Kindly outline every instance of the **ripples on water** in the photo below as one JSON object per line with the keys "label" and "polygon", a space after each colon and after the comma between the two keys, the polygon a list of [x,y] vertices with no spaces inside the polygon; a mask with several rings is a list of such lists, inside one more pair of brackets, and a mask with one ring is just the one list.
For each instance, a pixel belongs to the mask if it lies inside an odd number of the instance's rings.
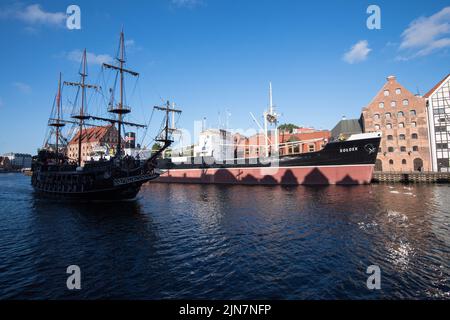
{"label": "ripples on water", "polygon": [[[450,298],[450,204],[449,185],[415,186],[392,185],[308,187],[287,187],[150,184],[143,187],[135,201],[89,203],[56,201],[34,197],[28,177],[17,174],[0,174],[0,298],[53,298],[76,299],[82,298],[179,299],[319,299]],[[66,267],[73,264],[79,265],[82,272],[82,290],[75,292],[66,290]],[[382,273],[381,291],[369,291],[366,287],[366,267],[373,264],[379,265]]]}

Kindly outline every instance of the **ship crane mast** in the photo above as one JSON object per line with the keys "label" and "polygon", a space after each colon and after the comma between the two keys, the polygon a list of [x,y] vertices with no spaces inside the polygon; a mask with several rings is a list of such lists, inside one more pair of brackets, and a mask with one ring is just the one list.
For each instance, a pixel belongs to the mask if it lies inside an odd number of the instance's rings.
{"label": "ship crane mast", "polygon": [[274,135],[275,133],[274,142],[274,151],[277,155],[279,150],[278,133],[278,114],[274,110],[272,90],[272,84],[270,81],[269,86],[269,106],[268,110],[263,113],[264,117],[264,123],[265,145],[265,156],[268,157],[269,155],[269,126],[275,125]]}

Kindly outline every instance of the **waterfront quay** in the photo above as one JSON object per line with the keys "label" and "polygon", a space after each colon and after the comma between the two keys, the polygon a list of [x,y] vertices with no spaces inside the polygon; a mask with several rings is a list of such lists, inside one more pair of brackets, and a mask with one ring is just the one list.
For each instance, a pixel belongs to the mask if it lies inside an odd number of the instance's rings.
{"label": "waterfront quay", "polygon": [[374,172],[372,182],[377,183],[387,182],[390,183],[450,183],[450,173],[446,172]]}

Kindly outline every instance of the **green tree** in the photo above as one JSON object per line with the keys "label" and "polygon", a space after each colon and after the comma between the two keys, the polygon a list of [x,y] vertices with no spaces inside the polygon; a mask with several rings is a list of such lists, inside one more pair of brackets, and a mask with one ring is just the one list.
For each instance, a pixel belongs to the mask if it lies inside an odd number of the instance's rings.
{"label": "green tree", "polygon": [[152,152],[155,152],[162,148],[162,146],[158,143],[154,143],[152,147]]}
{"label": "green tree", "polygon": [[293,130],[298,128],[300,127],[296,125],[291,123],[286,123],[288,124],[283,124],[278,127],[279,130],[282,131],[288,131],[289,133],[293,133]]}

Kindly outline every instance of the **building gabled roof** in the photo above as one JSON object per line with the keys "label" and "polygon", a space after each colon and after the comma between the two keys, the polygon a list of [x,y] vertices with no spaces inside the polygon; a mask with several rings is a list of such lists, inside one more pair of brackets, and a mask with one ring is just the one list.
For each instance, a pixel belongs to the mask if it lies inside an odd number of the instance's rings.
{"label": "building gabled roof", "polygon": [[339,121],[336,125],[331,131],[331,135],[333,138],[337,138],[340,134],[353,134],[362,133],[363,131],[361,123],[361,119],[344,119]]}
{"label": "building gabled roof", "polygon": [[[107,125],[109,126],[103,126],[93,127],[85,129],[83,129],[82,134],[82,143],[90,143],[100,141],[108,132],[111,127],[114,127],[111,125]],[[70,144],[78,143],[79,136],[79,132],[77,132],[77,134],[73,137],[69,143]]]}
{"label": "building gabled roof", "polygon": [[449,73],[429,91],[424,95],[425,98],[429,98],[445,81],[446,79],[450,77],[450,73]]}

